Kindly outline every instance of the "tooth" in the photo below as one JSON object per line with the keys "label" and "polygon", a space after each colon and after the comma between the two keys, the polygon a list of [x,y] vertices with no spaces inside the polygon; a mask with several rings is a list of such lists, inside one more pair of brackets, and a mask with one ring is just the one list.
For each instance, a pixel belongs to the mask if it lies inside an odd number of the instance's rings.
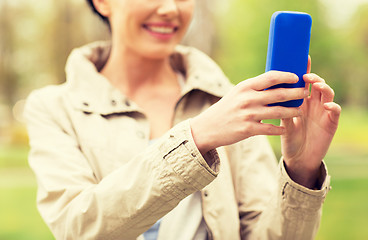
{"label": "tooth", "polygon": [[150,27],[151,30],[155,32],[160,33],[166,34],[174,32],[173,31],[173,29],[168,27]]}

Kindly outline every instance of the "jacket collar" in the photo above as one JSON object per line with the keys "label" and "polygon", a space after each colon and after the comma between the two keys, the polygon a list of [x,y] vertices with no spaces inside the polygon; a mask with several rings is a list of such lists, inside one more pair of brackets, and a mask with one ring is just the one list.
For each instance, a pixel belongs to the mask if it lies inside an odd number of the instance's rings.
{"label": "jacket collar", "polygon": [[[66,67],[66,72],[67,82],[64,84],[67,89],[67,95],[77,109],[86,112],[95,112],[104,115],[126,112],[141,111],[135,103],[131,101],[117,89],[111,85],[109,81],[102,75],[99,72],[107,60],[110,52],[110,42],[96,42],[74,50],[73,50],[68,59]],[[217,97],[222,97],[232,86],[216,63],[203,53],[191,47],[178,46],[171,57],[173,67],[184,75],[186,80],[182,92],[182,96],[193,90],[199,90]]]}

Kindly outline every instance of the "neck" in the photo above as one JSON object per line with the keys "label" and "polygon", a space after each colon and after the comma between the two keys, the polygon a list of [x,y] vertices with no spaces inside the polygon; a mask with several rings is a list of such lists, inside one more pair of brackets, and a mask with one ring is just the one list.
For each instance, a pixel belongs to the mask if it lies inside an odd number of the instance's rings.
{"label": "neck", "polygon": [[112,47],[109,59],[101,71],[101,74],[105,76],[111,83],[125,94],[129,96],[134,94],[140,87],[149,87],[167,85],[173,84],[172,79],[175,79],[175,73],[170,64],[169,57],[161,59],[152,59],[141,56],[126,49],[121,50],[115,49]]}

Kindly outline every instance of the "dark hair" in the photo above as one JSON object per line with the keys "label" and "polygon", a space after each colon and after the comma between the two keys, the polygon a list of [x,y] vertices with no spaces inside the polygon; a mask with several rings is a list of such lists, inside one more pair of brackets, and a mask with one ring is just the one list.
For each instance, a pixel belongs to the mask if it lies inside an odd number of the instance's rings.
{"label": "dark hair", "polygon": [[99,13],[95,7],[93,3],[93,0],[87,0],[88,5],[91,7],[92,11],[100,17],[100,19],[108,25],[110,26],[108,18],[107,18]]}

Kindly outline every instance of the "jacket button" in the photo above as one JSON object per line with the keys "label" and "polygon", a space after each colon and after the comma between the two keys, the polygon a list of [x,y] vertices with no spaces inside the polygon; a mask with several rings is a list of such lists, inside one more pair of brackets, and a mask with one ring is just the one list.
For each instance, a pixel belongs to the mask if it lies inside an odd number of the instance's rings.
{"label": "jacket button", "polygon": [[204,191],[203,195],[204,193],[204,197],[208,197],[208,192],[206,191]]}
{"label": "jacket button", "polygon": [[89,103],[85,102],[83,102],[83,105],[87,107],[89,106]]}
{"label": "jacket button", "polygon": [[130,107],[131,104],[130,103],[128,100],[124,100],[126,101],[124,102],[127,107]]}
{"label": "jacket button", "polygon": [[116,101],[114,100],[111,101],[112,106],[116,106]]}

